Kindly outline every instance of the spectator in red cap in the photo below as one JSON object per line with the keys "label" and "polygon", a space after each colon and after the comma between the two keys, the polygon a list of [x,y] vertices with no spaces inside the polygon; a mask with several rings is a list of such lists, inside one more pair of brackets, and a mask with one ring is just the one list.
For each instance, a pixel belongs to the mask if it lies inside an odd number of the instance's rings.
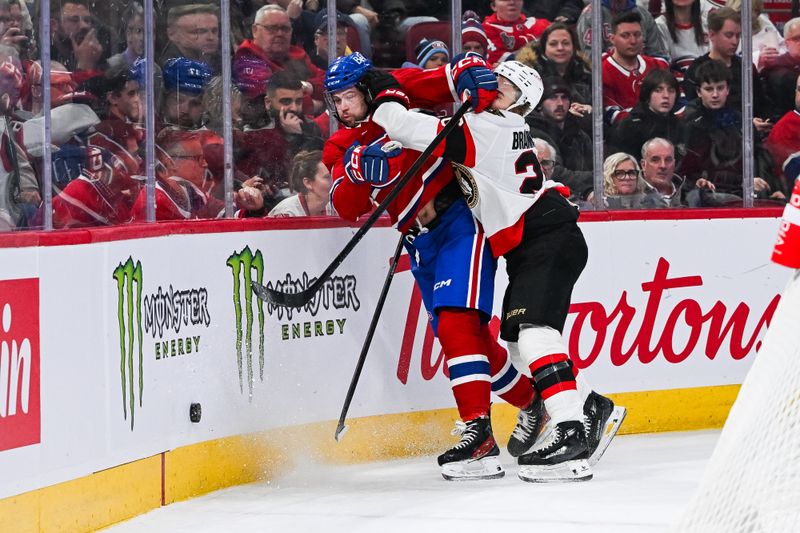
{"label": "spectator in red cap", "polygon": [[462,24],[462,51],[467,52],[475,52],[485,57],[488,49],[488,40],[482,24],[480,22],[474,12],[466,12]]}

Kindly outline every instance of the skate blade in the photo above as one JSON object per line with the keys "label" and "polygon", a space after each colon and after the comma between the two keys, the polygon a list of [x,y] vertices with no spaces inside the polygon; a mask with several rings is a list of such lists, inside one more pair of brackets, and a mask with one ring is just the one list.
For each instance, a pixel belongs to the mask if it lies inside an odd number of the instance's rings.
{"label": "skate blade", "polygon": [[626,408],[622,406],[615,406],[606,423],[604,432],[598,445],[594,452],[588,460],[589,466],[595,466],[599,461],[614,438],[623,422],[626,416],[627,412]]}
{"label": "skate blade", "polygon": [[457,481],[487,479],[496,479],[504,476],[505,472],[497,456],[489,456],[476,460],[472,459],[463,461],[449,463],[442,465],[441,470],[443,478],[449,481]]}
{"label": "skate blade", "polygon": [[591,468],[586,459],[577,459],[553,465],[521,465],[517,475],[521,480],[532,483],[573,482],[587,481],[593,478],[593,474]]}

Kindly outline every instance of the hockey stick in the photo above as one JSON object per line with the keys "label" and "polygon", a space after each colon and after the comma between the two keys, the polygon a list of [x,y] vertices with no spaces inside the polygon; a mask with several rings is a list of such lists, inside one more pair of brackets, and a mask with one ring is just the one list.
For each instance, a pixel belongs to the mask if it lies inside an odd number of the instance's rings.
{"label": "hockey stick", "polygon": [[369,350],[373,336],[377,326],[397,265],[403,249],[403,241],[406,235],[401,235],[396,248],[385,280],[364,341],[342,409],[335,433],[335,438],[338,443],[348,428],[345,424],[345,420]]}
{"label": "hockey stick", "polygon": [[469,100],[461,104],[449,121],[425,149],[363,224],[320,276],[312,284],[302,291],[291,293],[284,292],[269,288],[255,281],[250,281],[253,290],[259,298],[273,305],[294,308],[298,308],[308,303],[344,260],[402,190],[410,181],[437,147],[456,127],[460,120],[470,107]]}

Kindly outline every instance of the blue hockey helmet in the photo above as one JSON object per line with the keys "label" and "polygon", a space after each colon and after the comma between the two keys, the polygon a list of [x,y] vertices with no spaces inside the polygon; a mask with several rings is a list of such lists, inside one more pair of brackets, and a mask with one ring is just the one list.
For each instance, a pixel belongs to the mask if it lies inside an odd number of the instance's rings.
{"label": "blue hockey helmet", "polygon": [[372,68],[372,64],[368,59],[358,52],[355,52],[349,55],[339,57],[331,64],[326,72],[324,84],[327,92],[332,93],[352,87],[356,85],[367,71]]}
{"label": "blue hockey helmet", "polygon": [[363,93],[369,104],[371,98],[367,89],[359,84],[363,77],[372,67],[371,62],[359,52],[355,52],[349,55],[337,58],[328,68],[324,82],[325,89],[324,100],[330,114],[343,123],[342,119],[339,116],[332,94],[353,87]]}
{"label": "blue hockey helmet", "polygon": [[189,59],[184,57],[170,58],[164,65],[163,71],[164,85],[167,90],[175,90],[192,94],[197,95],[201,94],[205,86],[212,76],[211,69],[206,63]]}
{"label": "blue hockey helmet", "polygon": [[141,87],[145,87],[146,83],[146,59],[142,57],[135,60],[133,64],[130,67],[128,73],[128,79],[131,81],[136,81]]}

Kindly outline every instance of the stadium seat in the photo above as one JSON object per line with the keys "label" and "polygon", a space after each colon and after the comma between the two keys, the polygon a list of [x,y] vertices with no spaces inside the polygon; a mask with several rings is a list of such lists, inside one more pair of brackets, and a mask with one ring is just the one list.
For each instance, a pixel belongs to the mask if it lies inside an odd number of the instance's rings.
{"label": "stadium seat", "polygon": [[406,60],[416,63],[415,49],[422,39],[427,39],[440,40],[447,44],[449,50],[452,50],[451,41],[451,36],[450,21],[433,21],[431,22],[424,22],[416,24],[410,27],[407,32],[405,41],[406,47]]}

